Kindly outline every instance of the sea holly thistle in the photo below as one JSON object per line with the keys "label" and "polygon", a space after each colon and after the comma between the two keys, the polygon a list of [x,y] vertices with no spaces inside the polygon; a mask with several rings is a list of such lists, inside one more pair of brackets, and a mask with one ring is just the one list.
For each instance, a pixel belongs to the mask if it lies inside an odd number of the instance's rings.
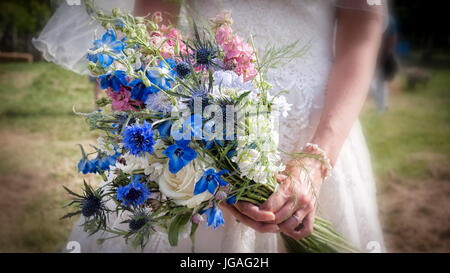
{"label": "sea holly thistle", "polygon": [[88,232],[91,235],[97,232],[97,231],[106,229],[107,226],[108,214],[110,211],[105,204],[106,200],[103,188],[99,188],[95,190],[89,185],[84,180],[83,185],[83,194],[78,194],[72,191],[64,186],[64,188],[72,197],[73,195],[72,201],[65,207],[71,206],[75,207],[76,210],[63,216],[61,219],[69,218],[80,214],[85,217],[84,226],[84,230]]}
{"label": "sea holly thistle", "polygon": [[219,51],[216,45],[206,38],[205,32],[202,32],[202,37],[201,37],[197,26],[195,22],[193,23],[194,29],[195,39],[191,41],[191,43],[187,42],[186,44],[193,53],[192,54],[193,60],[195,61],[194,68],[204,70],[210,69],[212,67],[220,67],[220,66],[216,59],[219,55]]}
{"label": "sea holly thistle", "polygon": [[129,219],[121,222],[128,225],[129,230],[124,235],[124,237],[127,242],[131,240],[133,246],[140,246],[142,250],[147,244],[149,240],[151,234],[156,231],[153,225],[155,221],[154,220],[149,212],[142,208],[138,208]]}

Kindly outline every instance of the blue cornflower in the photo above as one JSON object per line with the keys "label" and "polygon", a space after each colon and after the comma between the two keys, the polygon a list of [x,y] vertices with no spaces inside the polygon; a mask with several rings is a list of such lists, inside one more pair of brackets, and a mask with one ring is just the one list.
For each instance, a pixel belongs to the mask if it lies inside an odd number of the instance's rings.
{"label": "blue cornflower", "polygon": [[123,138],[122,142],[124,143],[124,148],[128,150],[132,154],[136,156],[144,155],[147,151],[150,155],[154,150],[153,145],[155,144],[154,135],[151,124],[145,121],[144,124],[138,124],[130,125],[126,127],[123,133]]}
{"label": "blue cornflower", "polygon": [[222,212],[219,208],[217,208],[215,204],[209,208],[205,210],[200,211],[199,214],[206,214],[207,222],[206,228],[214,224],[214,229],[215,229],[220,225],[224,226],[224,221],[223,217]]}
{"label": "blue cornflower", "polygon": [[229,172],[227,170],[223,170],[219,172],[215,172],[214,169],[208,169],[208,170],[204,172],[204,173],[200,179],[195,185],[194,191],[194,195],[200,194],[206,191],[207,190],[212,194],[214,194],[218,186],[225,186],[229,183],[220,178],[221,175],[226,174]]}
{"label": "blue cornflower", "polygon": [[143,205],[148,200],[150,196],[150,192],[144,183],[140,183],[139,181],[135,180],[131,182],[125,186],[120,186],[117,190],[117,194],[116,199],[122,202],[123,205],[128,206],[134,205],[135,206]]}
{"label": "blue cornflower", "polygon": [[123,85],[127,85],[128,83],[126,79],[126,72],[121,70],[116,70],[114,72],[99,76],[100,80],[100,85],[102,89],[107,89],[105,88],[111,87],[115,92],[119,92],[120,90],[120,86]]}
{"label": "blue cornflower", "polygon": [[171,88],[171,84],[177,76],[175,68],[175,61],[171,59],[169,59],[160,62],[159,67],[150,68],[147,72],[147,76],[151,83],[157,86],[152,86],[154,89],[154,94],[161,90],[167,90]]}
{"label": "blue cornflower", "polygon": [[87,55],[87,59],[95,63],[99,62],[99,63],[104,69],[111,65],[115,58],[106,53],[120,54],[125,47],[126,43],[120,40],[116,40],[116,36],[113,30],[109,30],[103,35],[102,39],[94,40],[94,47],[89,50],[93,51]]}
{"label": "blue cornflower", "polygon": [[197,153],[193,149],[188,146],[189,141],[175,141],[175,144],[171,145],[164,150],[163,154],[169,158],[169,171],[172,173],[176,173],[179,171],[190,162],[197,157]]}

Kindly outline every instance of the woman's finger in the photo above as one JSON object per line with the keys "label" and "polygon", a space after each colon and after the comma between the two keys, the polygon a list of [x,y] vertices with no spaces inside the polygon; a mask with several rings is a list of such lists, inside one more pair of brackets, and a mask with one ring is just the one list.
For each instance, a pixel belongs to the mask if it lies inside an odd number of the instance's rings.
{"label": "woman's finger", "polygon": [[313,230],[314,218],[315,217],[314,212],[310,212],[304,219],[301,226],[301,229],[297,231],[298,230],[293,230],[291,229],[284,232],[284,233],[293,238],[297,240],[299,240],[308,236],[312,234]]}
{"label": "woman's finger", "polygon": [[278,183],[280,183],[287,179],[288,177],[287,175],[279,173],[279,175],[278,173],[275,177]]}
{"label": "woman's finger", "polygon": [[262,210],[257,206],[254,205],[248,202],[242,201],[238,201],[234,206],[239,212],[245,215],[255,221],[267,222],[271,222],[275,220],[275,215],[274,213],[270,211]]}
{"label": "woman's finger", "polygon": [[259,232],[266,233],[275,233],[280,231],[278,230],[280,230],[278,226],[274,224],[268,224],[260,222],[255,221],[248,217],[240,213],[237,209],[232,206],[225,203],[221,203],[220,206],[224,209],[231,213],[237,220],[246,225],[254,229]]}
{"label": "woman's finger", "polygon": [[284,205],[280,210],[275,213],[275,224],[279,224],[285,221],[290,217],[292,216],[292,214],[297,210],[296,205],[294,201],[288,201],[288,202],[284,204]]}
{"label": "woman's finger", "polygon": [[296,214],[297,218],[296,218],[292,216],[290,218],[278,225],[279,226],[281,231],[284,232],[295,231],[295,230],[303,221],[307,213],[305,210],[299,210],[294,213],[295,216]]}
{"label": "woman's finger", "polygon": [[284,181],[284,183],[280,184],[278,190],[269,197],[260,207],[261,210],[271,211],[272,212],[276,212],[280,210],[288,201],[292,199],[295,193],[296,192],[292,190],[294,189],[288,185],[290,185],[291,181],[290,179]]}

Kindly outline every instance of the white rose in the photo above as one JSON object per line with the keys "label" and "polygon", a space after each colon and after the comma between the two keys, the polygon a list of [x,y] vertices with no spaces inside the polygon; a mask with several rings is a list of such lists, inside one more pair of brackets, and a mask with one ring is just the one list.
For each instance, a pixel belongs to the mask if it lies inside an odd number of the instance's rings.
{"label": "white rose", "polygon": [[159,188],[162,193],[169,198],[173,199],[176,204],[186,206],[189,208],[193,208],[197,206],[202,202],[209,199],[213,196],[207,191],[201,194],[195,195],[193,194],[196,182],[200,179],[203,174],[203,171],[198,160],[193,160],[177,173],[171,173],[169,170],[168,164],[165,164],[164,170],[159,179]]}

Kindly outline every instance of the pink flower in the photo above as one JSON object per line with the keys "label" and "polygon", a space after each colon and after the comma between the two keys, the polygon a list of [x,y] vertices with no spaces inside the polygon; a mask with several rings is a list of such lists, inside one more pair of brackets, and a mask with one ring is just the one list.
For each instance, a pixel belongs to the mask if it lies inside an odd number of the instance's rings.
{"label": "pink flower", "polygon": [[[180,53],[175,51],[176,45],[182,54],[186,54],[186,45],[182,41],[183,37],[178,29],[165,25],[161,25],[159,31],[152,32],[150,35],[150,42],[156,47],[160,48],[160,52],[163,58],[174,58],[172,57]],[[178,46],[177,44],[178,41]]]}
{"label": "pink flower", "polygon": [[224,63],[227,68],[232,70],[239,75],[242,75],[245,81],[250,80],[258,74],[255,66],[256,60],[255,54],[251,45],[243,40],[243,38],[237,35],[233,35],[231,26],[233,22],[231,15],[231,11],[227,10],[224,10],[214,18],[210,20],[212,27],[215,32],[217,42],[221,46],[225,56]]}
{"label": "pink flower", "polygon": [[[242,39],[239,35],[234,35],[230,37],[223,41],[222,47],[225,54],[225,64],[229,64],[230,68],[239,75],[243,75],[245,81],[246,81],[256,76],[257,73],[255,65],[256,60],[255,55],[253,51],[253,47]],[[227,34],[227,30],[223,29],[223,30],[218,29],[217,33],[221,32],[221,38]]]}
{"label": "pink flower", "polygon": [[226,41],[228,41],[231,35],[232,31],[231,27],[227,25],[222,25],[224,26],[219,27],[216,32],[216,38],[219,45],[223,45]]}
{"label": "pink flower", "polygon": [[106,90],[106,94],[111,98],[112,102],[112,106],[113,110],[123,111],[134,110],[144,104],[140,101],[135,101],[131,99],[131,95],[129,90],[122,86],[118,92],[113,91],[110,87]]}
{"label": "pink flower", "polygon": [[162,14],[162,13],[158,11],[153,14],[154,18],[154,20],[153,18],[154,22],[159,23],[163,21]]}
{"label": "pink flower", "polygon": [[224,25],[229,25],[230,27],[233,23],[232,15],[230,10],[223,10],[214,18],[210,19],[210,22],[212,26],[213,30],[219,28]]}

